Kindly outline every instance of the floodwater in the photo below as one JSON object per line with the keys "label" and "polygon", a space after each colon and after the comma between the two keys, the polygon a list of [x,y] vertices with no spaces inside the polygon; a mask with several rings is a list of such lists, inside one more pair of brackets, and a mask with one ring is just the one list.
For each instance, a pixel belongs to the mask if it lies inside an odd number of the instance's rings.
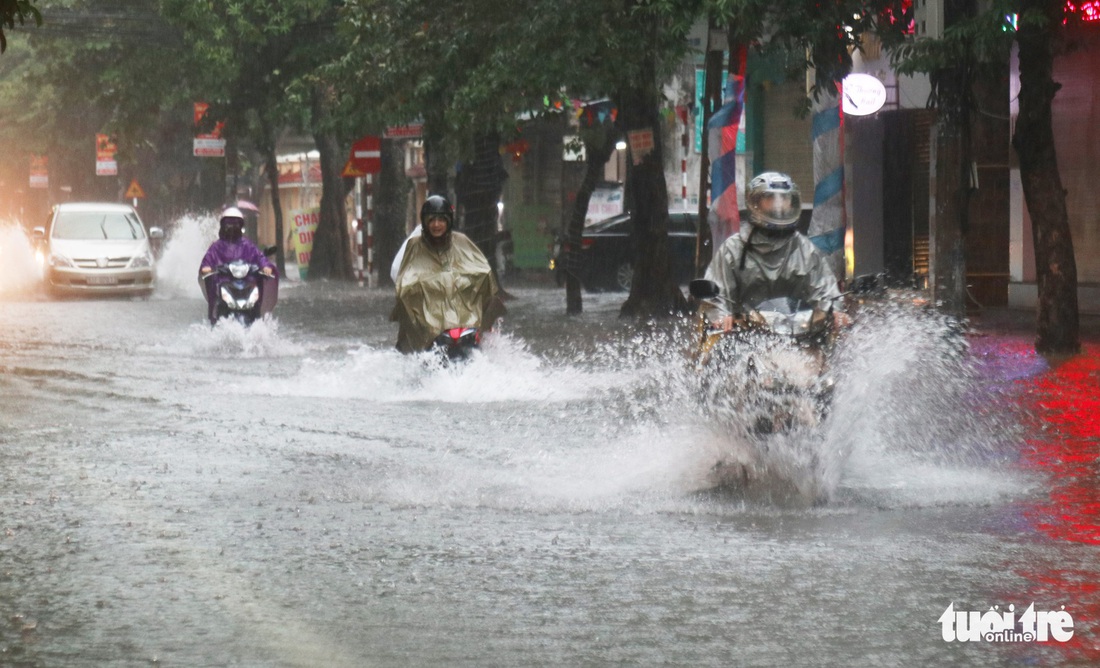
{"label": "floodwater", "polygon": [[[209,220],[182,220],[165,249],[158,290],[151,299],[48,299],[14,266],[31,267],[17,238],[0,241],[0,414],[0,666],[738,666],[1095,665],[1100,659],[1100,422],[1100,351],[1093,343],[1078,357],[1050,362],[1031,352],[1029,331],[972,330],[961,340],[938,318],[897,303],[865,311],[837,352],[834,404],[823,426],[776,440],[763,451],[705,408],[677,326],[667,323],[634,324],[615,317],[623,295],[586,295],[586,314],[565,319],[563,292],[539,285],[511,285],[510,315],[472,363],[452,369],[395,353],[387,290],[284,281],[275,318],[248,329],[207,325],[193,274],[213,228]],[[959,641],[991,607],[1019,622],[1031,604],[1044,626],[1070,638]],[[707,493],[711,466],[733,456],[757,471],[748,493]]]}

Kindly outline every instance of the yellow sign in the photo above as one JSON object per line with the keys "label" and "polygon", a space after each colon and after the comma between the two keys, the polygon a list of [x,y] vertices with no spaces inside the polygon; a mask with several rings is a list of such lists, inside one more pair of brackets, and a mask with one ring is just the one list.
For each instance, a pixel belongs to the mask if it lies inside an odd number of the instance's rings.
{"label": "yellow sign", "polygon": [[145,193],[135,178],[134,178],[125,194],[125,197],[130,198],[145,198]]}
{"label": "yellow sign", "polygon": [[353,164],[353,160],[349,159],[344,167],[341,176],[347,178],[356,178],[366,176],[365,172],[359,169]]}
{"label": "yellow sign", "polygon": [[300,209],[291,211],[293,222],[294,245],[296,252],[300,278],[307,278],[308,267],[312,250],[314,234],[319,222],[320,208],[316,207],[309,209]]}

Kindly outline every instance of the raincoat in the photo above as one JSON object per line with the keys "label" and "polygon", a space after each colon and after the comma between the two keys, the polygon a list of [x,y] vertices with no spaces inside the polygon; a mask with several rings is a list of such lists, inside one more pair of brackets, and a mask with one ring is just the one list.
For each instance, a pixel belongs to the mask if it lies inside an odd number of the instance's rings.
{"label": "raincoat", "polygon": [[[752,224],[744,224],[739,233],[732,236],[720,246],[704,277],[718,284],[721,295],[736,304],[753,307],[765,300],[781,297],[793,297],[822,310],[841,309],[842,304],[836,278],[828,264],[826,258],[808,238],[799,233],[780,239],[772,239],[758,233],[752,235]],[[746,255],[742,266],[742,254]]]}
{"label": "raincoat", "polygon": [[440,333],[448,329],[460,327],[473,327],[488,329],[505,309],[497,297],[498,287],[486,257],[469,238],[458,232],[451,232],[447,244],[438,250],[423,237],[409,238],[396,283],[396,303],[390,319],[399,323],[397,349],[406,353],[427,350]]}
{"label": "raincoat", "polygon": [[211,244],[200,265],[213,268],[239,259],[251,264],[257,265],[261,268],[268,267],[274,268],[274,264],[248,239],[243,237],[235,243],[220,239]]}

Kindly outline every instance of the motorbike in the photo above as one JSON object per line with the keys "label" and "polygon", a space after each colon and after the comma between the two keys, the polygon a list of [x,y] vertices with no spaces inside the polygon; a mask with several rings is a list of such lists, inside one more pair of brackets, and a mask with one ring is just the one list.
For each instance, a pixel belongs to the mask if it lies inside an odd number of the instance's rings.
{"label": "motorbike", "polygon": [[201,277],[200,282],[208,303],[208,317],[212,325],[224,318],[232,318],[246,327],[274,310],[278,294],[278,277],[263,273],[258,265],[246,263],[242,260],[236,260],[216,267],[213,271]]}
{"label": "motorbike", "polygon": [[460,327],[449,329],[439,334],[432,343],[430,350],[439,354],[445,362],[451,362],[467,360],[480,345],[481,333],[479,329],[472,327]]}
{"label": "motorbike", "polygon": [[[834,384],[828,369],[828,355],[836,337],[831,309],[811,308],[792,298],[774,298],[749,306],[733,303],[720,296],[718,285],[704,278],[690,282],[689,291],[700,304],[689,359],[699,375],[706,413],[725,433],[733,433],[735,445],[711,467],[707,481],[708,489],[742,495],[763,494],[773,501],[779,498],[808,500],[816,504],[824,501],[824,495],[817,487],[819,460],[813,446],[812,432],[828,415]],[[726,315],[733,315],[733,328],[727,332],[718,323]]]}
{"label": "motorbike", "polygon": [[[699,317],[696,322],[696,344],[690,356],[696,369],[704,373],[704,386],[708,393],[708,405],[737,417],[751,435],[762,436],[815,426],[827,413],[833,382],[828,372],[827,356],[835,337],[831,310],[807,308],[797,300],[784,297],[767,300],[749,307],[723,302],[716,283],[698,278],[689,285],[690,293],[700,301]],[[715,321],[726,315],[733,315],[733,329],[726,333]]]}

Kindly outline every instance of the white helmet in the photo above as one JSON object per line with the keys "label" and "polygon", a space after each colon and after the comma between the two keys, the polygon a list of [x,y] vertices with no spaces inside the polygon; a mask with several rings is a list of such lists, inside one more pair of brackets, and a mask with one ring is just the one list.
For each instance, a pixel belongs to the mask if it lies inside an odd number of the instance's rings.
{"label": "white helmet", "polygon": [[239,219],[243,225],[245,218],[239,207],[227,207],[222,213],[220,217],[220,222],[223,222],[227,219]]}
{"label": "white helmet", "polygon": [[219,223],[219,238],[228,241],[236,243],[242,238],[245,221],[243,213],[236,207],[229,207],[222,212]]}
{"label": "white helmet", "polygon": [[749,222],[757,228],[774,231],[795,231],[801,212],[801,201],[799,188],[788,175],[777,172],[765,172],[751,179],[746,190],[746,206],[749,213]]}

